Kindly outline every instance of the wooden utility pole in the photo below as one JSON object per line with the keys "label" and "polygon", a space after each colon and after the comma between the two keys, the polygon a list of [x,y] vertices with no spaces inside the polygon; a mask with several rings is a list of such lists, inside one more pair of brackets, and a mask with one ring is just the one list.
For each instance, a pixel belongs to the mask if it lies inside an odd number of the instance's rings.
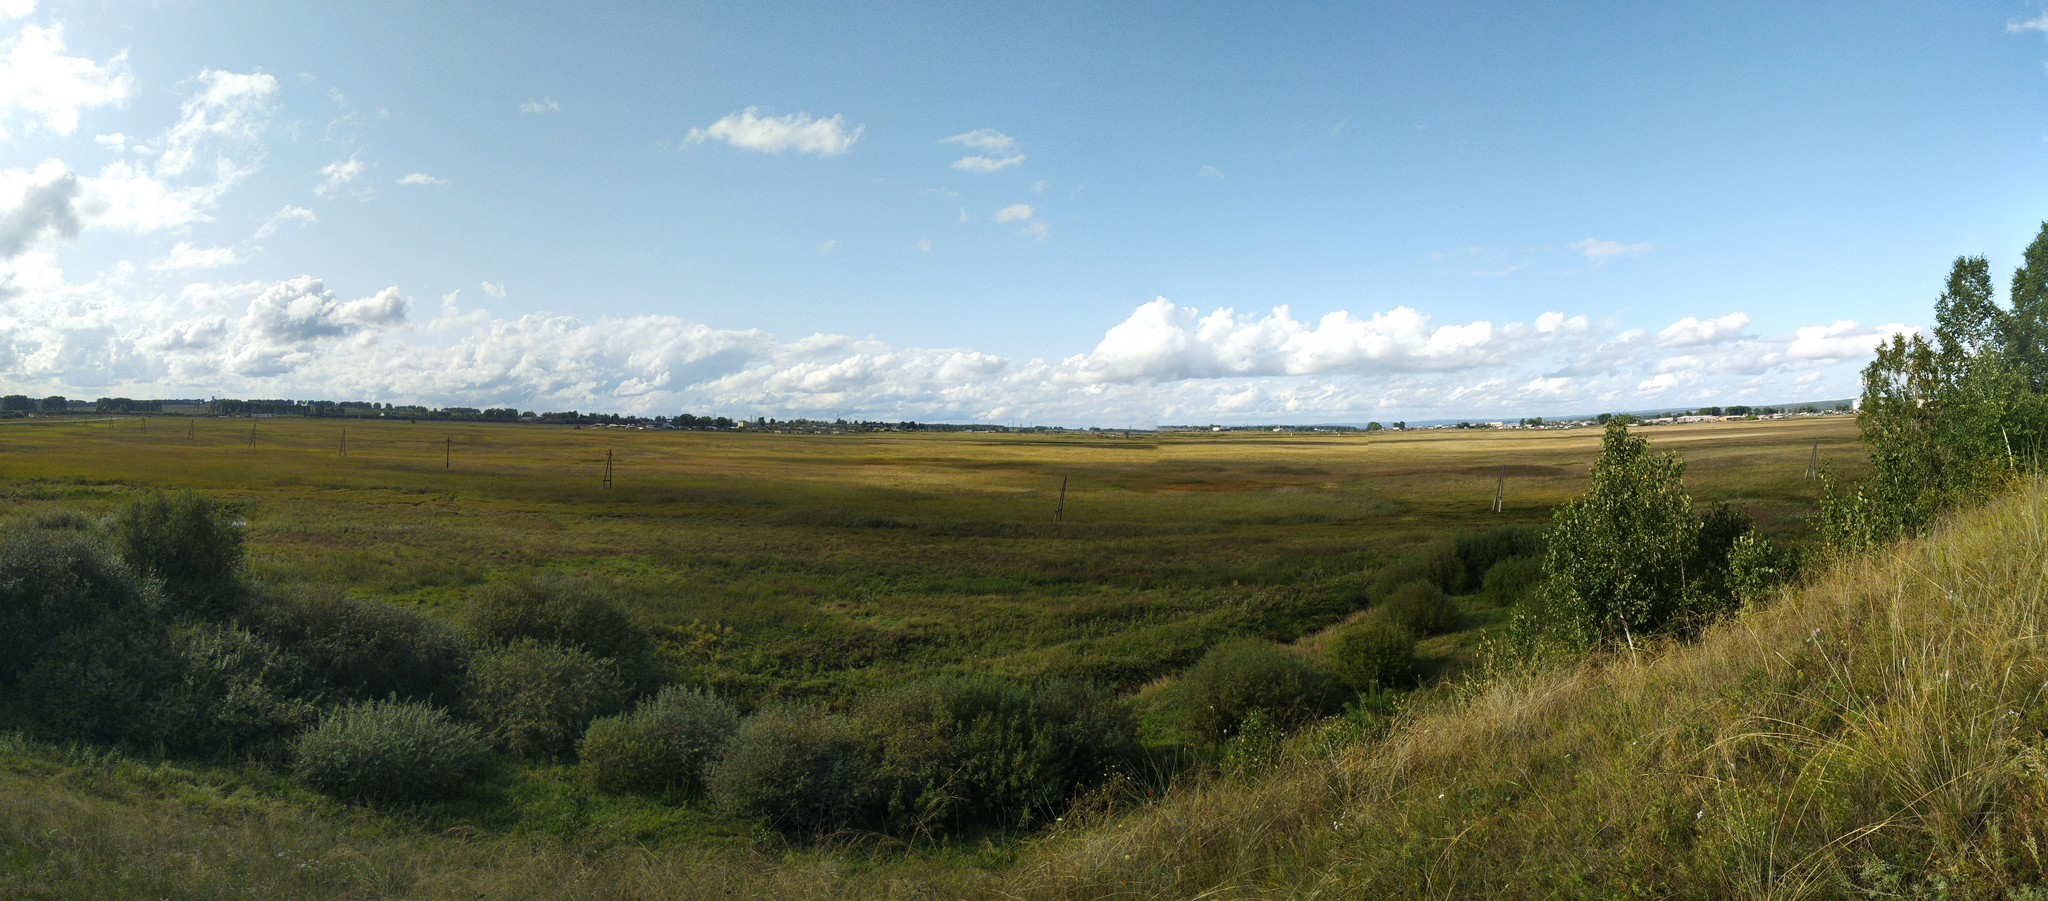
{"label": "wooden utility pole", "polygon": [[444,470],[452,470],[452,438],[444,438]]}
{"label": "wooden utility pole", "polygon": [[1506,465],[1502,465],[1500,471],[1496,492],[1496,496],[1493,501],[1492,508],[1492,512],[1498,513],[1503,511],[1504,489]]}
{"label": "wooden utility pole", "polygon": [[603,488],[608,489],[613,486],[613,451],[608,448],[603,481]]}
{"label": "wooden utility pole", "polygon": [[1809,466],[1806,472],[1805,479],[1809,481],[1816,479],[1818,475],[1818,452],[1819,442],[1817,439],[1813,445]]}
{"label": "wooden utility pole", "polygon": [[1055,521],[1063,521],[1064,503],[1067,492],[1068,481],[1068,477],[1063,475],[1058,504],[1055,513]]}
{"label": "wooden utility pole", "polygon": [[340,451],[340,456],[345,458],[346,454],[346,430],[344,426],[341,432]]}

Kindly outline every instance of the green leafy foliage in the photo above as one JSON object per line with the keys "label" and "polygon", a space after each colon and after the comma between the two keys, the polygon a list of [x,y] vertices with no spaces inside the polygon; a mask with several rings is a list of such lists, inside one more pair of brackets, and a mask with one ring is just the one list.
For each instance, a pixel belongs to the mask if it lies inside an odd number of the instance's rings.
{"label": "green leafy foliage", "polygon": [[611,660],[628,687],[635,695],[653,692],[664,683],[663,668],[650,632],[599,587],[583,580],[560,576],[544,575],[487,584],[472,591],[466,625],[480,643],[508,643],[524,638],[580,649],[595,657]]}
{"label": "green leafy foliage", "polygon": [[1482,580],[1482,594],[1496,605],[1512,606],[1520,603],[1542,584],[1544,576],[1541,559],[1537,557],[1509,557],[1498,562],[1488,569]]}
{"label": "green leafy foliage", "polygon": [[1216,740],[1229,736],[1253,710],[1263,710],[1269,723],[1292,726],[1325,712],[1331,697],[1324,677],[1307,661],[1272,642],[1244,637],[1216,645],[1181,677],[1181,700],[1189,726],[1199,734]]}
{"label": "green leafy foliage", "polygon": [[1437,635],[1453,631],[1461,627],[1464,618],[1455,604],[1436,583],[1425,581],[1414,581],[1396,588],[1382,604],[1380,615],[1410,632],[1420,635]]}
{"label": "green leafy foliage", "polygon": [[484,726],[485,737],[495,746],[522,758],[551,761],[568,755],[593,719],[621,711],[629,696],[611,661],[595,657],[581,648],[554,645],[527,638],[480,653],[473,660],[467,679],[466,710]]}
{"label": "green leafy foliage", "polygon": [[725,812],[758,821],[788,835],[818,836],[874,822],[877,805],[877,763],[872,746],[851,719],[811,707],[782,706],[765,709],[748,718],[706,778],[712,798]]}
{"label": "green leafy foliage", "polygon": [[702,789],[705,770],[721,755],[739,726],[740,716],[730,703],[699,689],[671,686],[641,703],[631,712],[593,720],[579,745],[578,756],[588,780],[601,791],[692,794]]}
{"label": "green leafy foliage", "polygon": [[1791,578],[1798,568],[1798,560],[1789,553],[1775,548],[1767,538],[1752,532],[1736,537],[1727,555],[1728,575],[1726,583],[1731,596],[1737,604],[1746,607],[1756,604],[1771,591]]}
{"label": "green leafy foliage", "polygon": [[1417,640],[1414,633],[1401,625],[1379,619],[1369,619],[1343,627],[1327,650],[1327,666],[1338,681],[1354,691],[1363,692],[1399,686],[1412,677],[1414,652]]}
{"label": "green leafy foliage", "polygon": [[1958,257],[1936,306],[1936,322],[1931,335],[1896,336],[1878,348],[1876,359],[1865,369],[1859,423],[1874,468],[1869,481],[1853,490],[1832,489],[1821,513],[1821,528],[1829,548],[1845,553],[1901,535],[1922,533],[1945,511],[1993,492],[2022,470],[2038,466],[2048,445],[2048,287],[2048,223],[2044,223],[2012,279],[2010,309],[1998,306],[1986,260],[1981,257]]}
{"label": "green leafy foliage", "polygon": [[303,663],[252,634],[236,627],[207,623],[175,625],[169,632],[169,644],[176,661],[174,678],[159,686],[159,693],[152,701],[148,718],[160,743],[172,751],[191,754],[220,754],[273,749],[312,722],[317,712],[313,704],[301,697]]}
{"label": "green leafy foliage", "polygon": [[1518,620],[1526,633],[1578,649],[1678,626],[1692,610],[1688,565],[1697,560],[1700,530],[1682,481],[1684,463],[1674,454],[1652,454],[1646,439],[1630,433],[1626,424],[1618,420],[1608,423],[1587,493],[1556,510],[1543,564],[1546,576],[1536,609]]}
{"label": "green leafy foliage", "polygon": [[236,516],[223,505],[193,491],[173,493],[150,492],[126,504],[114,518],[113,532],[122,557],[136,570],[161,581],[166,599],[177,609],[209,617],[221,617],[233,612],[239,598],[239,577],[243,560],[243,532]]}
{"label": "green leafy foliage", "polygon": [[1449,592],[1481,586],[1487,573],[1498,564],[1508,559],[1540,557],[1543,552],[1543,533],[1539,528],[1527,525],[1510,525],[1459,535],[1454,540],[1456,555],[1463,569],[1462,584],[1458,587],[1439,585]]}
{"label": "green leafy foliage", "polygon": [[344,799],[376,801],[429,801],[459,796],[486,762],[486,747],[472,727],[454,720],[442,709],[418,702],[388,700],[361,702],[334,708],[292,742],[292,764],[295,775],[309,787]]}
{"label": "green leafy foliage", "polygon": [[181,662],[163,626],[154,620],[108,616],[68,630],[40,648],[19,684],[19,694],[39,732],[65,738],[152,748],[163,736],[157,725],[157,707],[163,688],[183,678]]}
{"label": "green leafy foliage", "polygon": [[157,592],[141,583],[127,566],[96,543],[91,533],[77,529],[13,528],[0,537],[0,687],[17,681],[51,651],[52,644],[67,633],[92,627],[108,616],[140,623],[156,617]]}
{"label": "green leafy foliage", "polygon": [[858,716],[878,747],[877,785],[886,826],[900,833],[927,833],[976,826],[1027,826],[1057,812],[1074,793],[1093,787],[1135,759],[1138,745],[1135,721],[1127,708],[1113,696],[1084,684],[1059,679],[1031,687],[983,676],[951,676],[916,684],[872,699]]}
{"label": "green leafy foliage", "polygon": [[470,652],[455,629],[412,610],[372,601],[355,600],[333,591],[311,589],[265,592],[241,618],[252,631],[304,661],[307,685],[339,699],[365,700],[395,697],[453,705],[460,697]]}

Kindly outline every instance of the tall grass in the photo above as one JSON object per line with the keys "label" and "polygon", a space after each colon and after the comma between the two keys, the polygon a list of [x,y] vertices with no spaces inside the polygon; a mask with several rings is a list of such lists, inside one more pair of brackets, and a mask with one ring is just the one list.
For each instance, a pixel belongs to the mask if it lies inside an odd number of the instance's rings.
{"label": "tall grass", "polygon": [[2048,879],[2048,697],[2048,644],[2043,631],[2048,573],[2048,504],[2036,482],[2023,493],[1961,517],[1933,536],[1872,559],[1847,562],[1763,609],[1712,629],[1698,643],[1627,652],[1564,669],[1512,671],[1407,719],[1382,741],[1345,746],[1298,739],[1287,765],[1260,782],[1194,785],[1141,812],[1048,838],[1008,875],[1007,897],[1814,897],[1898,893],[2003,896]]}

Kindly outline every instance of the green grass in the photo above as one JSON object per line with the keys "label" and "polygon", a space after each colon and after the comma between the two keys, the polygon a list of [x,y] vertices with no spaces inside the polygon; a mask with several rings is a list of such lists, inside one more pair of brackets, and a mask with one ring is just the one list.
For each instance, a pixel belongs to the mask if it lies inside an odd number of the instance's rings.
{"label": "green grass", "polygon": [[[195,488],[239,506],[249,521],[253,573],[268,581],[337,584],[358,596],[453,613],[477,583],[542,570],[578,573],[614,586],[654,623],[730,636],[727,641],[675,648],[696,675],[751,702],[788,694],[840,698],[929,671],[971,665],[1019,676],[1075,671],[1131,688],[1185,663],[1218,638],[1248,630],[1287,640],[1330,624],[1314,593],[1447,531],[1547,520],[1549,508],[1580,490],[1598,435],[1582,432],[1422,432],[1345,435],[1169,434],[1153,438],[939,434],[788,436],[385,422],[156,420],[0,422],[0,494],[18,509],[70,506],[103,513],[143,487]],[[1854,428],[1847,418],[1655,429],[1654,442],[1686,453],[1696,496],[1740,502],[1775,536],[1800,536],[1812,489],[1803,476],[1812,441],[1846,464]],[[1501,465],[1509,466],[1506,512],[1488,512]],[[615,488],[600,485],[606,450],[613,451]],[[1052,520],[1062,478],[1069,486],[1064,520]],[[453,469],[443,469],[444,438],[452,442]]]}
{"label": "green grass", "polygon": [[[70,508],[105,514],[147,487],[195,488],[233,505],[247,518],[253,575],[271,584],[314,583],[456,619],[477,584],[543,571],[573,574],[607,587],[653,626],[675,675],[714,687],[748,707],[791,696],[838,702],[939,671],[1079,675],[1117,687],[1152,712],[1177,673],[1225,638],[1260,635],[1315,657],[1330,628],[1358,614],[1358,589],[1375,569],[1446,533],[1547,520],[1550,507],[1582,491],[1597,432],[1444,432],[1355,435],[1174,434],[1150,438],[941,434],[802,436],[607,431],[541,427],[348,422],[348,456],[339,455],[341,423],[291,420],[248,421],[192,420],[190,431],[157,419],[145,434],[137,421],[0,423],[0,497],[17,512]],[[679,897],[865,895],[944,898],[1102,886],[1068,855],[1082,838],[1068,830],[1043,839],[996,835],[936,846],[859,835],[798,847],[706,811],[590,792],[564,767],[501,767],[471,799],[379,813],[311,797],[265,767],[162,762],[10,738],[0,747],[0,895],[213,897],[245,890],[272,897]],[[1803,540],[1814,487],[1802,477],[1815,441],[1840,469],[1858,470],[1852,420],[1828,419],[1652,429],[1653,447],[1684,450],[1696,501],[1730,500],[1751,511],[1774,538]],[[1136,834],[1218,787],[1174,772],[1189,759],[1168,757],[1082,806],[1083,810],[1140,812],[1074,818],[1103,825],[1090,835]],[[1486,638],[1509,614],[1477,597],[1459,597],[1468,629],[1425,640],[1417,651],[1424,676],[1453,683],[1476,668]],[[1277,895],[1303,888],[1273,873],[1215,870],[1213,861],[1188,872],[1221,874],[1211,888],[1268,880]],[[1489,512],[1502,465],[1508,469],[1506,512]],[[1196,885],[1179,879],[1140,892],[1171,897]],[[605,449],[613,450],[616,487],[599,485]],[[1174,725],[1148,716],[1154,742],[1171,742]],[[1270,779],[1288,779],[1310,764],[1289,756]],[[1064,520],[1052,520],[1062,477],[1069,486]],[[453,437],[455,468],[442,470],[442,438]],[[1457,692],[1441,687],[1414,700],[1423,708]]]}

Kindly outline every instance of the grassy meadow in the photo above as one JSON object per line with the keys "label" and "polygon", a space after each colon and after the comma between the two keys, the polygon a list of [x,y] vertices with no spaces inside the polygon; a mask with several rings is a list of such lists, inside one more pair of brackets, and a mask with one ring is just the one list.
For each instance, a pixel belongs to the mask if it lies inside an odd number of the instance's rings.
{"label": "grassy meadow", "polygon": [[[17,511],[64,506],[105,513],[142,488],[192,488],[232,504],[246,517],[254,574],[267,581],[338,586],[354,595],[446,613],[458,609],[469,586],[535,572],[570,572],[604,586],[661,630],[671,662],[721,690],[756,701],[778,696],[838,697],[939,669],[967,667],[1013,676],[1078,675],[1130,689],[1184,666],[1221,638],[1248,632],[1288,642],[1347,612],[1360,575],[1441,534],[1547,520],[1550,508],[1581,491],[1599,432],[1446,430],[1354,434],[1285,433],[1045,434],[881,433],[810,436],[361,421],[153,418],[0,422],[0,491]],[[1850,417],[1656,427],[1654,446],[1683,454],[1695,500],[1738,504],[1774,537],[1800,537],[1815,489],[1804,477],[1816,441],[1823,460],[1852,470],[1862,462]],[[1504,512],[1489,509],[1505,466]],[[608,452],[615,483],[602,486]]]}
{"label": "grassy meadow", "polygon": [[[1583,491],[1599,431],[1421,431],[1394,433],[736,434],[388,422],[155,418],[0,422],[0,491],[11,514],[109,513],[148,488],[195,489],[229,504],[246,521],[251,575],[269,591],[333,590],[458,622],[472,590],[500,580],[559,573],[609,595],[650,625],[670,674],[755,708],[786,698],[841,704],[938,672],[1084,677],[1134,700],[1148,745],[1187,741],[1156,714],[1179,673],[1221,641],[1251,634],[1317,656],[1334,626],[1360,616],[1370,577],[1434,541],[1508,524],[1543,525],[1552,507]],[[1276,803],[1315,811],[1356,799],[1272,795],[1333,778],[1325,748],[1380,747],[1385,711],[1342,717],[1244,759],[1225,755],[1177,776],[1187,759],[1089,795],[1051,832],[970,835],[932,842],[858,833],[798,843],[699,805],[591,791],[572,764],[502,765],[462,800],[389,809],[355,807],[309,791],[267,761],[182,761],[0,734],[0,894],[36,897],[685,897],[854,895],[900,897],[1178,897],[1223,885],[1223,895],[1294,894],[1303,888],[1265,840],[1328,853],[1334,846],[1257,822],[1243,840],[1193,868],[1160,829],[1212,843],[1216,833],[1177,819],[1218,798],[1260,817]],[[1812,456],[1852,474],[1863,467],[1851,417],[1655,427],[1652,446],[1684,455],[1694,501],[1742,506],[1773,539],[1804,541],[1817,487],[1804,476]],[[1464,595],[1464,629],[1423,640],[1415,659],[1426,679],[1479,665],[1482,641],[1508,614],[1479,595]],[[1453,687],[1417,696],[1405,719],[1462,702]],[[1166,855],[1119,874],[1116,854]],[[1504,511],[1489,509],[1505,470]],[[602,485],[608,451],[615,483]]]}

